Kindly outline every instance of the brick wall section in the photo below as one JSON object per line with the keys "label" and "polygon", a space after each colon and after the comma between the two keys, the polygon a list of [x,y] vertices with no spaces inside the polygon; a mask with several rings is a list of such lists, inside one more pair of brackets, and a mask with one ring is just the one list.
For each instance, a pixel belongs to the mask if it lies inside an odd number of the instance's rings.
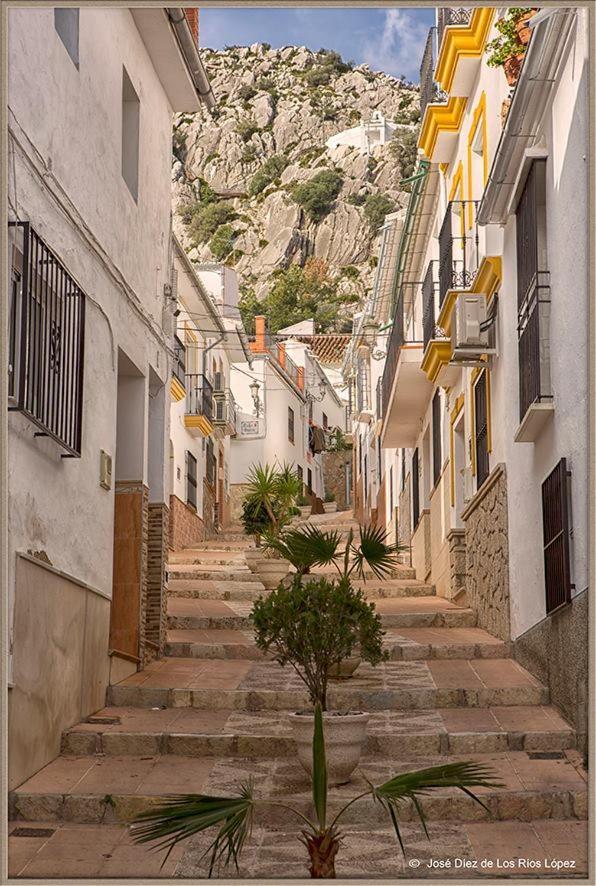
{"label": "brick wall section", "polygon": [[477,612],[478,626],[484,628],[494,635],[505,640],[510,640],[510,613],[508,547],[507,486],[505,465],[500,464],[492,472],[461,514],[465,525],[466,566],[468,603]]}
{"label": "brick wall section", "polygon": [[346,510],[350,508],[350,502],[346,497],[345,469],[346,464],[350,464],[353,458],[351,448],[346,450],[335,452],[325,452],[322,459],[323,467],[324,487],[326,492],[334,495],[339,510]]}
{"label": "brick wall section", "polygon": [[170,497],[168,545],[171,550],[180,550],[205,540],[205,529],[203,521],[194,509],[172,494]]}
{"label": "brick wall section", "polygon": [[196,45],[198,46],[199,42],[199,9],[187,7],[184,12],[192,34]]}
{"label": "brick wall section", "polygon": [[140,606],[140,632],[139,655],[141,662],[141,667],[144,667],[157,656],[156,650],[151,648],[151,640],[147,644],[148,594],[148,566],[149,544],[149,510],[148,487],[142,486],[142,505],[141,516],[142,520],[141,549],[141,583]]}
{"label": "brick wall section", "polygon": [[163,654],[165,643],[166,613],[167,603],[165,588],[165,572],[167,555],[169,528],[169,508],[163,503],[150,503],[148,515],[148,579],[147,602],[147,639],[157,646],[157,650],[153,650],[159,657]]}

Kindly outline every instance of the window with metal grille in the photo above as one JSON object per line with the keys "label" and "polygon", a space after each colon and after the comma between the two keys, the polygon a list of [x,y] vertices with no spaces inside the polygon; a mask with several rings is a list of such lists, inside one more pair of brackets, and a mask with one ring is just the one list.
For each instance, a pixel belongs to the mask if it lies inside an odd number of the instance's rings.
{"label": "window with metal grille", "polygon": [[296,473],[301,483],[302,485],[303,483],[303,468],[300,464],[296,468]]}
{"label": "window with metal grille", "polygon": [[402,448],[401,453],[402,457],[401,462],[401,491],[403,492],[405,488],[406,478],[406,450]]}
{"label": "window with metal grille", "polygon": [[441,403],[439,390],[437,388],[432,401],[432,442],[433,464],[433,485],[436,485],[440,477],[441,472],[442,454],[441,427]]}
{"label": "window with metal grille", "polygon": [[206,448],[206,477],[207,481],[210,485],[214,485],[216,477],[216,463],[214,453],[213,443],[211,439],[207,439]]}
{"label": "window with metal grille", "polygon": [[196,510],[197,506],[197,459],[190,451],[186,451],[186,481],[187,503]]}
{"label": "window with metal grille", "polygon": [[481,486],[489,475],[488,435],[487,381],[487,371],[483,370],[474,387],[474,420],[475,424],[474,433],[475,437],[476,471],[477,489]]}
{"label": "window with metal grille", "polygon": [[567,470],[566,458],[562,458],[555,468],[542,484],[542,504],[546,606],[547,614],[570,601],[572,588],[570,571],[568,481],[570,474]]}
{"label": "window with metal grille", "polygon": [[309,467],[307,470],[307,489],[308,493],[312,493],[312,471]]}
{"label": "window with metal grille", "polygon": [[418,448],[414,452],[412,460],[411,476],[412,492],[412,510],[413,526],[415,529],[419,521],[420,511],[419,484],[419,457]]}
{"label": "window with metal grille", "polygon": [[533,161],[516,210],[518,330],[520,421],[524,418],[529,407],[535,403],[552,400],[550,373],[550,330],[550,292],[546,245],[546,160]]}
{"label": "window with metal grille", "polygon": [[328,429],[328,417],[324,412],[322,415],[322,424],[324,430]]}
{"label": "window with metal grille", "polygon": [[58,258],[27,222],[10,222],[10,226],[15,236],[12,246],[13,269],[9,311],[9,409],[23,412],[38,428],[36,436],[49,436],[67,451],[62,457],[81,457],[83,393],[85,312],[85,295]]}
{"label": "window with metal grille", "polygon": [[394,503],[393,477],[393,468],[394,467],[390,466],[389,473],[389,483],[390,505],[390,511],[393,515]]}
{"label": "window with metal grille", "polygon": [[368,458],[366,454],[364,457],[364,499],[366,503],[368,496]]}
{"label": "window with metal grille", "polygon": [[290,407],[288,407],[288,439],[293,445],[295,441],[295,417],[294,410]]}

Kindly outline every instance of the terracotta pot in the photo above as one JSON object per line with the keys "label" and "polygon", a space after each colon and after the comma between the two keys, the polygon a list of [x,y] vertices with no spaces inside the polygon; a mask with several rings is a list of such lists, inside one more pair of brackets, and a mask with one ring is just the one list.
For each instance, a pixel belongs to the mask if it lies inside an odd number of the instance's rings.
{"label": "terracotta pot", "polygon": [[538,10],[536,9],[530,9],[524,13],[520,19],[515,23],[515,28],[518,40],[524,45],[528,45],[531,35],[531,29],[528,24],[529,20],[535,15]]}
{"label": "terracotta pot", "polygon": [[[343,784],[349,781],[352,774],[358,765],[363,745],[366,739],[367,727],[370,715],[362,712],[350,712],[343,714],[336,712],[323,712],[325,743],[329,784]],[[302,766],[310,775],[312,771],[312,743],[314,728],[314,714],[310,712],[288,713],[288,719],[292,729],[297,748],[298,757]]]}
{"label": "terracotta pot", "polygon": [[329,676],[333,679],[342,680],[349,679],[355,673],[361,662],[361,658],[357,655],[343,660],[329,669]]}
{"label": "terracotta pot", "polygon": [[324,512],[327,513],[332,513],[337,511],[337,504],[336,500],[331,502],[324,502],[323,504]]}
{"label": "terracotta pot", "polygon": [[262,548],[258,548],[250,548],[245,551],[245,558],[247,565],[251,572],[256,574],[258,571],[258,562],[264,557]]}
{"label": "terracotta pot", "polygon": [[288,575],[290,564],[287,560],[280,558],[272,558],[268,559],[258,559],[256,571],[266,590],[274,590],[282,580]]}
{"label": "terracotta pot", "polygon": [[518,79],[524,56],[524,54],[517,54],[519,55],[511,56],[505,60],[503,67],[508,84],[511,86],[515,85]]}

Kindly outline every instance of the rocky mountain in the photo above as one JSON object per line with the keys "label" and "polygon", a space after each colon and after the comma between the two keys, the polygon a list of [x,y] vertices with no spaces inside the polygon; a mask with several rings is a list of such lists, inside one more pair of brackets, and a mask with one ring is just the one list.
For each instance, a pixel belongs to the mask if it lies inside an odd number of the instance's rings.
{"label": "rocky mountain", "polygon": [[[413,171],[418,119],[418,88],[402,80],[343,62],[338,53],[290,46],[273,50],[265,43],[246,47],[230,47],[221,51],[201,50],[219,104],[212,117],[207,111],[177,117],[174,135],[175,160],[173,170],[176,232],[193,262],[225,261],[237,268],[246,304],[264,301],[291,266],[316,268],[316,276],[325,280],[327,302],[336,300],[339,308],[318,319],[322,327],[346,328],[355,303],[372,284],[378,230],[386,212],[403,207],[407,198],[399,181]],[[326,148],[327,138],[369,120],[376,111],[395,127],[392,140],[367,151],[348,145]],[[304,308],[299,307],[287,319],[292,323]]]}

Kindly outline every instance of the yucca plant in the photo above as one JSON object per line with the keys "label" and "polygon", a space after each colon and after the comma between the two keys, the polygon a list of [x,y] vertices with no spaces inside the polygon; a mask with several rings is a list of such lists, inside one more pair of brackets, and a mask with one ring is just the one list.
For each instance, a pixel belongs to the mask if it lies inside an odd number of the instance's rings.
{"label": "yucca plant", "polygon": [[401,547],[397,545],[387,545],[386,534],[382,528],[369,525],[359,527],[359,543],[355,542],[354,531],[350,530],[344,545],[342,547],[340,534],[336,531],[324,531],[315,525],[311,524],[298,529],[287,529],[278,535],[266,531],[263,536],[265,547],[275,551],[290,562],[300,575],[308,574],[312,567],[334,564],[340,577],[349,579],[353,574],[364,580],[366,565],[378,579],[389,578],[397,564],[396,556]]}
{"label": "yucca plant", "polygon": [[307,847],[311,879],[335,879],[335,860],[344,838],[339,824],[347,809],[365,798],[377,802],[386,812],[402,852],[406,854],[399,824],[400,811],[411,803],[428,838],[422,799],[434,789],[447,788],[459,789],[489,811],[487,806],[470,790],[475,787],[498,788],[504,786],[496,781],[490,767],[472,762],[452,763],[399,774],[377,787],[368,782],[368,789],[348,801],[330,821],[327,811],[328,791],[324,730],[321,706],[315,708],[313,741],[312,792],[314,814],[312,818],[289,804],[255,797],[252,783],[241,786],[237,796],[229,797],[190,794],[169,798],[163,805],[141,814],[133,825],[132,834],[136,843],[153,843],[155,849],[168,849],[163,864],[174,846],[190,837],[213,828],[217,829],[213,840],[202,855],[209,856],[208,876],[233,862],[237,870],[242,851],[250,837],[255,814],[269,806],[283,809],[301,822],[298,839]]}
{"label": "yucca plant", "polygon": [[245,514],[248,522],[257,518],[262,524],[261,514],[266,517],[264,527],[272,537],[276,537],[284,526],[289,522],[296,501],[301,491],[302,484],[292,465],[286,463],[278,469],[267,464],[256,464],[251,466],[247,478],[247,490],[243,504],[243,518]]}

